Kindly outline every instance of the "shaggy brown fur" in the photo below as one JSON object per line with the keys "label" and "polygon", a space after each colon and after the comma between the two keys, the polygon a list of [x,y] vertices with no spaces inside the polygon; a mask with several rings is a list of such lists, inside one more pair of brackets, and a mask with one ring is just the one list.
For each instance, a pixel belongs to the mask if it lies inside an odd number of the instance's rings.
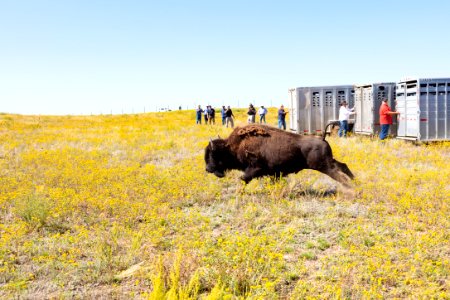
{"label": "shaggy brown fur", "polygon": [[254,125],[250,125],[243,128],[241,128],[237,131],[237,135],[241,136],[239,137],[258,136],[269,136],[269,133],[265,129],[260,126]]}

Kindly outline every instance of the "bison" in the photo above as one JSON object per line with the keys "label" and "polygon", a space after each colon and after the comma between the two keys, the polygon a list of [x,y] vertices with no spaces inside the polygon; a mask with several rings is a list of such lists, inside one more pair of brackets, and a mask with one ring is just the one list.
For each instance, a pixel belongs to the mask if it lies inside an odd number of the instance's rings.
{"label": "bison", "polygon": [[235,169],[245,171],[241,178],[245,183],[249,183],[252,179],[268,175],[278,177],[292,173],[296,173],[304,169],[312,169],[324,173],[342,184],[346,187],[350,187],[350,181],[354,176],[346,164],[335,160],[332,155],[332,150],[325,138],[325,133],[323,137],[305,136],[281,130],[272,126],[254,124],[235,129],[228,138],[211,140],[205,150],[206,171],[215,175],[220,178],[224,177],[226,171]]}

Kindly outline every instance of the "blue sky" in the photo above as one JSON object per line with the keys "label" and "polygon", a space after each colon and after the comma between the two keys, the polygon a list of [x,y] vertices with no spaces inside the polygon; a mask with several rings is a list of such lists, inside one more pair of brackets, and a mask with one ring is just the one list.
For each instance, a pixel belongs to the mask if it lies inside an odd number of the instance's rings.
{"label": "blue sky", "polygon": [[450,77],[450,1],[282,1],[197,1],[168,0],[164,1],[78,1],[0,0],[0,112],[27,114],[86,114],[135,113],[153,111],[162,107],[191,109],[198,104],[227,105],[245,107],[251,102],[257,105],[276,106],[287,103],[288,89],[292,87],[387,82],[394,82],[406,77]]}

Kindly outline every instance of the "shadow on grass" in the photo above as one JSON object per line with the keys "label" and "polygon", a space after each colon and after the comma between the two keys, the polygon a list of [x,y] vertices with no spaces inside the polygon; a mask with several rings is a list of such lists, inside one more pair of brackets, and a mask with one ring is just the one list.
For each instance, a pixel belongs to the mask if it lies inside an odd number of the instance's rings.
{"label": "shadow on grass", "polygon": [[324,190],[320,190],[311,188],[307,188],[305,189],[291,192],[289,196],[290,199],[294,199],[300,197],[309,197],[322,198],[331,197],[337,195],[337,189],[333,188],[328,189]]}

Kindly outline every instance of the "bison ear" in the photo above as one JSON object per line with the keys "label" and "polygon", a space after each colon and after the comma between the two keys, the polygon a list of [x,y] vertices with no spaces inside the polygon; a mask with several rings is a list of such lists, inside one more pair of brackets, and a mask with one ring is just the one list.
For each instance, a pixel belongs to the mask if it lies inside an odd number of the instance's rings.
{"label": "bison ear", "polygon": [[210,142],[211,150],[214,150],[213,141],[210,137]]}

